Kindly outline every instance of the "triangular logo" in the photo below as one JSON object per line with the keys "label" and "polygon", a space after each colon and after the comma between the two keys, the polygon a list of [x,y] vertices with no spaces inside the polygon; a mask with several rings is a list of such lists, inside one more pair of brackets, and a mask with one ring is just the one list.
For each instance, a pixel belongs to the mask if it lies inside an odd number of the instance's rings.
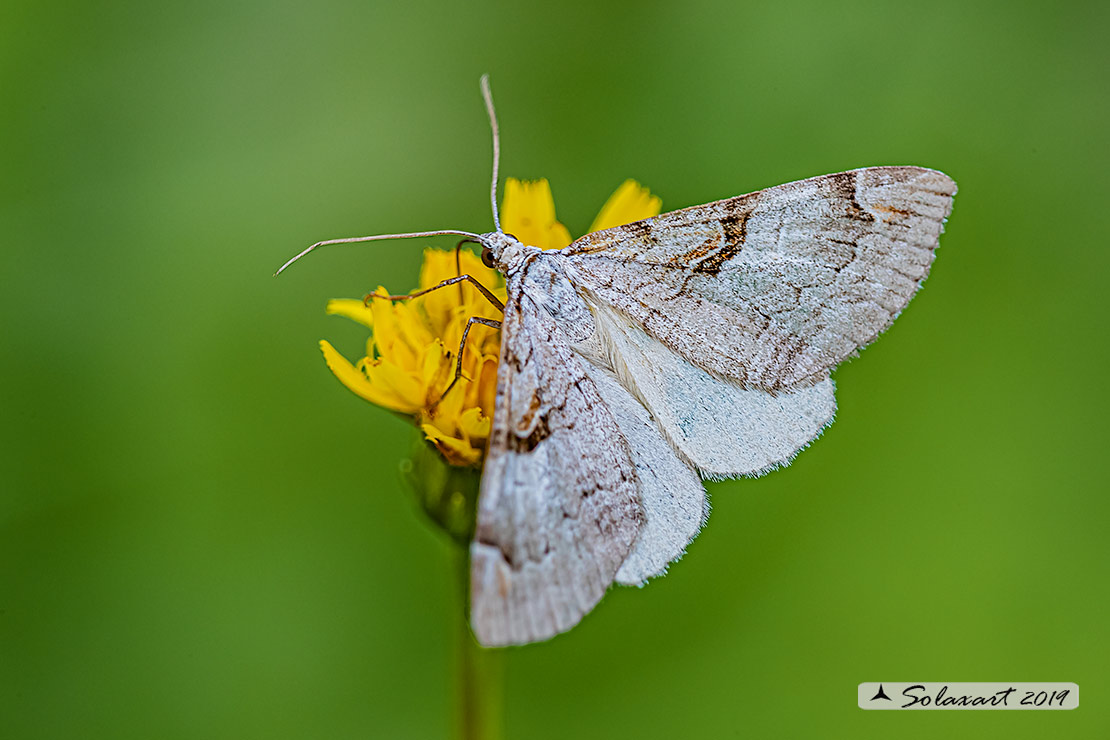
{"label": "triangular logo", "polygon": [[875,696],[872,697],[871,701],[879,699],[883,699],[889,701],[893,701],[885,693],[881,683],[879,689]]}

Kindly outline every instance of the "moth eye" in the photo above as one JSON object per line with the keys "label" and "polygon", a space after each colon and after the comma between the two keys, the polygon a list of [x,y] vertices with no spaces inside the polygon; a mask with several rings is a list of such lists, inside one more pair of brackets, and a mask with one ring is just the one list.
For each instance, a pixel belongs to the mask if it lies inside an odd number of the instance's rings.
{"label": "moth eye", "polygon": [[481,255],[481,260],[484,265],[489,268],[494,268],[495,264],[493,256],[490,249],[484,246]]}

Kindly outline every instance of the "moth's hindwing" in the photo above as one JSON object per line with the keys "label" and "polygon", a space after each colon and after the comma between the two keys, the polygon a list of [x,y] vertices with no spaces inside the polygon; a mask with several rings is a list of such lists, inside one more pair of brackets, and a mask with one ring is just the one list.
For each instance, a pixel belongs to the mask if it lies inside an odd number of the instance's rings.
{"label": "moth's hindwing", "polygon": [[605,334],[610,347],[616,374],[647,408],[672,445],[707,478],[717,479],[742,476],[758,476],[788,462],[832,421],[836,407],[833,383],[827,374],[817,383],[776,392],[743,388],[733,381],[722,379],[693,364],[606,306],[595,307],[597,329]]}
{"label": "moth's hindwing", "polygon": [[664,573],[670,563],[682,556],[686,547],[698,533],[708,516],[708,503],[705,490],[695,469],[679,455],[664,437],[659,427],[646,408],[609,372],[587,361],[585,366],[628,443],[636,469],[645,519],[636,543],[617,573],[615,580],[623,585],[640,585],[650,578]]}
{"label": "moth's hindwing", "polygon": [[626,314],[651,335],[694,364],[748,388],[778,390],[820,382],[832,368],[887,328],[925,280],[957,186],[943,173],[915,167],[875,167],[809,179],[710,204],[690,208],[584,236],[562,251],[568,270],[598,300]]}

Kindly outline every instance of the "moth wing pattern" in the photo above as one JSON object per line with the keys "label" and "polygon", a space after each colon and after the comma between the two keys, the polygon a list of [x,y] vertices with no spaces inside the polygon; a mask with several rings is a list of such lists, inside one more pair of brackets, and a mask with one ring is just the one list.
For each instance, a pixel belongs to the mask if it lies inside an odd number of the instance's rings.
{"label": "moth wing pattern", "polygon": [[820,382],[833,367],[879,336],[907,304],[927,276],[957,185],[945,174],[920,167],[874,167],[811,178],[589,234],[562,250],[570,274],[597,301],[619,310],[682,357],[716,375],[736,381],[744,387],[773,391]]}
{"label": "moth wing pattern", "polygon": [[585,366],[629,445],[637,474],[645,519],[635,544],[616,574],[615,581],[623,585],[641,585],[650,578],[663,574],[670,563],[682,557],[686,547],[696,536],[708,517],[709,507],[705,489],[695,468],[677,453],[645,406],[625,388],[620,381],[605,369],[586,361]]}
{"label": "moth wing pattern", "polygon": [[519,289],[523,274],[508,276],[508,299],[503,323],[495,411],[479,497],[475,538],[471,545],[471,622],[478,640],[488,646],[518,644],[546,639],[575,625],[602,597],[631,550],[645,521],[636,470],[629,445],[584,365],[569,346],[550,316]]}
{"label": "moth wing pattern", "polygon": [[745,389],[733,381],[717,377],[689,361],[606,306],[596,306],[596,323],[612,348],[611,355],[622,383],[645,405],[673,448],[706,478],[715,479],[743,476],[758,476],[787,463],[832,421],[836,407],[833,381],[826,375],[816,383],[773,393],[757,389]]}

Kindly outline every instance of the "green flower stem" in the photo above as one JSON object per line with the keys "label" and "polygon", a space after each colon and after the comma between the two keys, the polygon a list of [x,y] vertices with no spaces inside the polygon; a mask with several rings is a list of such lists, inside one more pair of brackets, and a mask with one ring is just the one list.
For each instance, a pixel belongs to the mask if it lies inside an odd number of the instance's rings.
{"label": "green flower stem", "polygon": [[457,666],[456,670],[457,690],[457,737],[461,740],[501,740],[502,731],[504,672],[504,650],[480,647],[473,635],[468,622],[469,565],[468,550],[459,548],[456,554],[461,609],[457,612]]}

